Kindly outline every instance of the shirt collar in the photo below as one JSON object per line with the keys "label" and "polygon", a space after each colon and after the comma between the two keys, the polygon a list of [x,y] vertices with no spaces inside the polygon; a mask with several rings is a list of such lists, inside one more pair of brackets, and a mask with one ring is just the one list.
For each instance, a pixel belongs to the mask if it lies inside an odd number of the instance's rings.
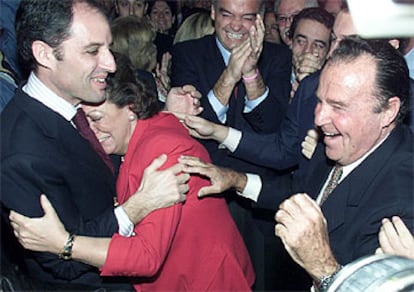
{"label": "shirt collar", "polygon": [[37,100],[43,104],[47,107],[56,112],[62,116],[68,121],[72,120],[76,113],[76,108],[71,104],[61,97],[57,95],[50,89],[41,81],[37,77],[33,71],[32,71],[26,84],[23,88],[23,91],[33,98]]}
{"label": "shirt collar", "polygon": [[226,49],[222,44],[216,35],[216,42],[218,49],[219,49],[224,61],[226,66],[228,65],[231,54],[231,52]]}

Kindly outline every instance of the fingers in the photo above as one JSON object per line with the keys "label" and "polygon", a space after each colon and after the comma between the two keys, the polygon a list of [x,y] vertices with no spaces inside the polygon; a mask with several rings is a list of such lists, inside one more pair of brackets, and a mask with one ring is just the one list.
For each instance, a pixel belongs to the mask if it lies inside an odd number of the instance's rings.
{"label": "fingers", "polygon": [[190,93],[192,97],[197,98],[195,99],[200,99],[201,97],[201,93],[198,91],[197,91],[195,87],[191,85],[184,85],[182,88],[183,92],[188,93]]}
{"label": "fingers", "polygon": [[[378,236],[381,248],[385,253],[392,253],[395,248],[401,248],[396,240],[395,240],[398,236],[395,229],[394,228],[390,221],[386,218],[382,220],[382,225]],[[391,239],[394,238],[394,240]]]}
{"label": "fingers", "polygon": [[153,172],[160,168],[167,160],[167,155],[165,154],[163,154],[161,155],[152,161],[152,163],[146,168],[144,172]]}
{"label": "fingers", "polygon": [[406,241],[411,241],[413,237],[411,233],[404,223],[401,219],[401,218],[397,216],[393,216],[392,218],[392,222],[397,232],[403,241],[403,243],[409,243]]}
{"label": "fingers", "polygon": [[315,129],[311,129],[307,131],[307,136],[308,136],[316,140],[320,139],[319,138],[319,134],[317,130]]}
{"label": "fingers", "polygon": [[194,166],[200,166],[204,163],[199,157],[191,156],[181,155],[178,159],[179,162],[185,164],[185,165]]}
{"label": "fingers", "polygon": [[25,216],[12,210],[10,213],[9,218],[12,224],[14,223],[18,225],[22,224],[29,218]]}

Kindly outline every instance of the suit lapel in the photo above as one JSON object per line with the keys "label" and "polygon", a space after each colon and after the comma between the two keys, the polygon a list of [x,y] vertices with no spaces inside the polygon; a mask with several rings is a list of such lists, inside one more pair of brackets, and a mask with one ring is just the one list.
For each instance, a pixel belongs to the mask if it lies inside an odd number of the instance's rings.
{"label": "suit lapel", "polygon": [[390,163],[389,159],[392,159],[392,154],[400,144],[401,128],[396,128],[382,145],[372,153],[356,168],[340,183],[330,195],[323,205],[322,210],[328,223],[328,231],[331,232],[344,222],[346,212],[348,207],[358,207],[375,179],[384,168],[386,164]]}
{"label": "suit lapel", "polygon": [[[57,145],[61,145],[57,148],[62,151],[64,156],[72,157],[87,168],[91,168],[91,174],[96,172],[106,177],[109,173],[108,180],[113,183],[113,176],[109,169],[98,155],[89,144],[69,122],[61,116],[38,101],[28,96],[22,91],[21,91],[15,96],[17,105],[37,124],[45,136],[54,140]],[[108,174],[101,173],[100,169],[107,169]],[[105,164],[105,168],[101,166]]]}

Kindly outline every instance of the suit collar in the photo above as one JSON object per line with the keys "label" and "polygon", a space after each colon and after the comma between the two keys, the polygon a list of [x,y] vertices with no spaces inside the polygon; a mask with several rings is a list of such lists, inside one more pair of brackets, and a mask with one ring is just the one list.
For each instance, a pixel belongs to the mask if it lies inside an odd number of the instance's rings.
{"label": "suit collar", "polygon": [[20,88],[18,88],[13,99],[19,109],[25,113],[38,127],[44,136],[57,141],[56,143],[61,145],[60,150],[65,153],[61,155],[68,155],[68,157],[73,157],[78,160],[93,172],[97,169],[105,168],[113,179],[111,172],[99,156],[88,143],[70,123],[61,116],[38,101],[29,96]]}
{"label": "suit collar", "polygon": [[[358,166],[336,187],[322,206],[322,211],[326,219],[329,218],[328,227],[329,233],[344,222],[346,212],[348,207],[355,207],[359,206],[364,196],[372,186],[375,179],[386,167],[390,163],[393,158],[393,153],[400,150],[396,149],[403,143],[404,135],[404,131],[403,127],[396,126],[398,127],[392,131],[387,139]],[[323,177],[322,172],[324,175],[327,171],[322,171],[319,177]],[[330,170],[330,166],[326,164],[326,169]],[[320,182],[322,186],[326,179],[326,178]],[[326,162],[331,163],[328,159]]]}

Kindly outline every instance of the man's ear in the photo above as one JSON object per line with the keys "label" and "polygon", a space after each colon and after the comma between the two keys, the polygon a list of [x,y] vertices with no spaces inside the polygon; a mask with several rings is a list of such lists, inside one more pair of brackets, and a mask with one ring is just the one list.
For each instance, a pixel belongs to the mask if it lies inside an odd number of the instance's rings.
{"label": "man's ear", "polygon": [[212,4],[211,9],[211,11],[210,15],[212,20],[215,21],[215,12],[214,5]]}
{"label": "man's ear", "polygon": [[383,116],[382,125],[383,127],[387,127],[397,119],[401,104],[400,98],[396,96],[395,96],[388,99],[388,106],[383,112]]}
{"label": "man's ear", "polygon": [[52,64],[52,61],[55,61],[55,57],[53,53],[53,49],[49,45],[42,41],[38,40],[37,40],[32,43],[32,49],[33,55],[38,64],[39,64],[43,67],[48,68],[50,68]]}

